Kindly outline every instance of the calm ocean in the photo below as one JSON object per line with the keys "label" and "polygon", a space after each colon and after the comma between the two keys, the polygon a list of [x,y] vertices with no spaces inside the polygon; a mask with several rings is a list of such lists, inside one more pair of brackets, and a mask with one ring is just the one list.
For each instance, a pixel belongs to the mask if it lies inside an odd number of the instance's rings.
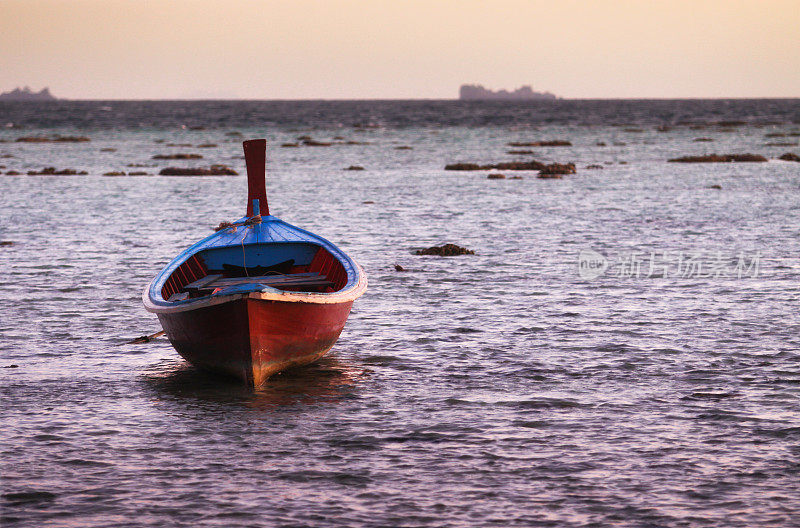
{"label": "calm ocean", "polygon": [[[185,102],[87,101],[0,104],[0,422],[1,525],[10,527],[527,526],[743,527],[800,525],[800,163],[776,159],[786,153],[800,154],[800,99],[780,100],[584,101],[533,103],[430,101]],[[242,139],[268,139],[267,191],[272,214],[330,239],[363,265],[371,281],[331,354],[313,366],[279,374],[256,392],[196,370],[183,361],[164,338],[134,346],[126,341],[161,329],[141,303],[142,289],[168,260],[221,222],[243,216],[246,196]],[[535,172],[502,171],[508,178],[487,180],[487,172],[444,171],[447,163],[531,160],[576,164],[577,173],[557,180],[538,179]],[[760,163],[667,163],[671,157],[712,153],[760,154],[770,161]],[[160,168],[230,165],[240,176],[158,177]],[[414,256],[413,250],[449,242],[475,250],[475,255],[447,258]],[[527,147],[533,154],[509,154],[508,142],[569,140],[565,147]],[[281,148],[303,134],[333,146]],[[83,142],[19,142],[21,137],[89,137]],[[72,176],[27,176],[48,167],[88,172]],[[201,160],[153,160],[154,154],[199,153]],[[112,171],[147,175],[106,177]]]}

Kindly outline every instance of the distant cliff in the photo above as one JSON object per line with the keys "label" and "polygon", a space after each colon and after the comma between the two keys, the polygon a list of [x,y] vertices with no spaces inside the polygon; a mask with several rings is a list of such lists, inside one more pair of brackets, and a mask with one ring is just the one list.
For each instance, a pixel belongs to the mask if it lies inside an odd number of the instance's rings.
{"label": "distant cliff", "polygon": [[460,87],[459,100],[548,100],[552,101],[558,99],[554,94],[547,92],[537,92],[533,91],[530,85],[525,85],[518,89],[511,92],[505,90],[493,91],[485,88],[481,85],[463,85]]}
{"label": "distant cliff", "polygon": [[47,87],[46,87],[39,92],[34,92],[27,86],[21,89],[17,88],[11,91],[0,93],[0,101],[48,101],[57,100],[57,98],[52,95]]}

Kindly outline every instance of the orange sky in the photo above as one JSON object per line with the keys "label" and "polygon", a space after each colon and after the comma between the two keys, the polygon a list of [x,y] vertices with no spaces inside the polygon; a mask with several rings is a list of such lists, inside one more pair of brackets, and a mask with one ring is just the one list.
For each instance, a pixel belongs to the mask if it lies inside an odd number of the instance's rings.
{"label": "orange sky", "polygon": [[461,83],[476,82],[491,88],[515,88],[525,83],[567,97],[587,98],[670,97],[800,97],[800,0],[674,0],[424,1],[192,0],[0,0],[0,92],[22,84],[38,89],[48,85],[55,95],[70,98],[250,98],[254,99],[357,98],[454,98]]}

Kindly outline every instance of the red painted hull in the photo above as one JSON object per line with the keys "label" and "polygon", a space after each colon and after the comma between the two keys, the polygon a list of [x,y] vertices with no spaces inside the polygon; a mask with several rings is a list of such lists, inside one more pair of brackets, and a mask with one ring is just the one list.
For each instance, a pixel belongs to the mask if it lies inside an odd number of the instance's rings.
{"label": "red painted hull", "polygon": [[345,324],[352,306],[352,301],[333,304],[322,304],[241,298],[226,303],[173,313],[157,313],[161,324],[172,344],[181,356],[197,367],[240,378],[250,385],[259,386],[272,375],[288,368],[311,363],[325,354],[336,342]]}

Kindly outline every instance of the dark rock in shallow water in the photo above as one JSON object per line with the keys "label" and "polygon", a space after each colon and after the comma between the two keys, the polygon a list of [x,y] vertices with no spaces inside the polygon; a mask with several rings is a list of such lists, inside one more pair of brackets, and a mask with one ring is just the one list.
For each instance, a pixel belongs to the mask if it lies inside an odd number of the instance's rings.
{"label": "dark rock in shallow water", "polygon": [[15,140],[16,142],[35,143],[60,142],[64,143],[67,142],[89,142],[90,138],[82,136],[59,136],[57,135],[53,137],[39,136],[34,136],[20,137]]}
{"label": "dark rock in shallow water", "polygon": [[466,255],[474,255],[474,251],[449,243],[442,246],[436,246],[425,249],[419,250],[414,253],[417,255],[453,256]]}
{"label": "dark rock in shallow water", "polygon": [[111,171],[103,174],[103,176],[124,176],[127,174],[123,171]]}
{"label": "dark rock in shallow water", "polygon": [[6,175],[11,176],[20,175],[21,173],[17,171],[14,170],[10,170],[6,172]]}
{"label": "dark rock in shallow water", "polygon": [[151,159],[158,160],[178,160],[197,159],[201,159],[204,157],[200,154],[188,153],[179,153],[177,154],[162,154],[154,155]]}
{"label": "dark rock in shallow water", "polygon": [[117,149],[115,148],[104,148],[100,149],[100,152],[116,152]]}
{"label": "dark rock in shallow water", "polygon": [[282,143],[281,146],[283,148],[287,148],[298,147],[300,146],[299,143]]}
{"label": "dark rock in shallow water", "polygon": [[759,155],[749,154],[731,154],[723,155],[709,154],[711,155],[695,156],[688,156],[677,158],[669,159],[668,162],[691,163],[727,162],[765,162],[768,160],[764,157]]}
{"label": "dark rock in shallow water", "polygon": [[403,267],[397,264],[394,265],[395,271],[402,272],[407,271]]}
{"label": "dark rock in shallow water", "polygon": [[548,166],[543,163],[538,161],[533,160],[528,162],[504,162],[498,163],[490,167],[499,170],[541,170]]}
{"label": "dark rock in shallow water", "polygon": [[797,154],[791,153],[786,153],[777,158],[784,161],[789,161],[800,162],[800,158]]}
{"label": "dark rock in shallow water", "polygon": [[129,171],[128,176],[149,176],[150,174],[146,172],[140,171],[136,171],[134,172],[130,172]]}
{"label": "dark rock in shallow water", "polygon": [[83,136],[57,136],[52,140],[55,142],[89,142],[91,138]]}
{"label": "dark rock in shallow water", "polygon": [[458,171],[470,171],[483,170],[485,167],[478,164],[472,163],[456,163],[452,164],[445,165],[445,170]]}
{"label": "dark rock in shallow water", "polygon": [[542,179],[562,179],[562,175],[557,173],[552,174],[544,173],[540,173],[537,177],[537,178]]}
{"label": "dark rock in shallow water", "polygon": [[722,186],[718,184],[715,184],[711,185],[707,188],[712,189],[721,190],[722,188]]}
{"label": "dark rock in shallow water", "polygon": [[780,146],[783,147],[792,146],[796,146],[799,144],[796,142],[784,141],[782,142],[774,142],[766,143],[765,146],[772,147]]}
{"label": "dark rock in shallow water", "polygon": [[488,173],[487,179],[506,179],[506,177],[504,174],[500,173],[490,173],[489,175]]}
{"label": "dark rock in shallow water", "polygon": [[508,146],[515,147],[545,147],[568,146],[572,146],[572,143],[570,141],[562,140],[548,140],[544,141],[524,142],[511,142],[507,143]]}
{"label": "dark rock in shallow water", "polygon": [[354,171],[361,171],[365,170],[364,167],[356,165],[352,165],[348,167],[343,170]]}
{"label": "dark rock in shallow water", "polygon": [[449,164],[445,166],[445,170],[467,171],[486,170],[496,169],[499,170],[541,170],[545,168],[546,164],[534,160],[527,162],[502,162],[494,164],[481,165],[473,163],[461,163]]}
{"label": "dark rock in shallow water", "polygon": [[586,169],[595,170],[600,170],[604,169],[604,166],[602,165],[596,164],[592,164],[585,167]]}
{"label": "dark rock in shallow water", "polygon": [[574,163],[561,164],[557,163],[553,163],[545,166],[540,170],[540,176],[545,175],[555,175],[576,174],[576,169]]}
{"label": "dark rock in shallow water", "polygon": [[506,153],[510,155],[529,155],[533,154],[533,150],[510,150],[506,152]]}
{"label": "dark rock in shallow water", "polygon": [[414,148],[410,146],[398,146],[393,148],[396,150],[411,150]]}
{"label": "dark rock in shallow water", "polygon": [[15,245],[13,241],[7,241],[3,240],[5,241],[0,241],[0,247],[4,246],[6,247]]}
{"label": "dark rock in shallow water", "polygon": [[236,171],[224,165],[213,165],[208,168],[182,168],[170,167],[163,169],[159,172],[160,175],[171,176],[203,176],[226,175],[234,176],[239,174]]}
{"label": "dark rock in shallow water", "polygon": [[715,141],[711,138],[707,137],[699,137],[693,139],[693,142],[711,142]]}
{"label": "dark rock in shallow water", "polygon": [[20,137],[15,140],[16,142],[35,143],[39,143],[50,142],[53,140],[47,137],[33,136],[26,137]]}
{"label": "dark rock in shallow water", "polygon": [[197,148],[216,148],[218,145],[214,143],[203,143],[205,144],[201,144],[197,145]]}
{"label": "dark rock in shallow water", "polygon": [[84,175],[89,174],[85,171],[78,171],[74,169],[67,169],[57,170],[53,167],[47,167],[39,171],[28,171],[27,174],[30,175],[65,175],[69,176],[74,175]]}

